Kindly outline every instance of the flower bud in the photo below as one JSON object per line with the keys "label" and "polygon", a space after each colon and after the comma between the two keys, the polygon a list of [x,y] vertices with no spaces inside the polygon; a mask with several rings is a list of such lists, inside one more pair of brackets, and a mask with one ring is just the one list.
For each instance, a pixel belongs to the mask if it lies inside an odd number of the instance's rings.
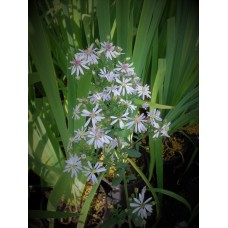
{"label": "flower bud", "polygon": [[98,39],[96,39],[95,42],[99,47],[100,45],[100,43]]}
{"label": "flower bud", "polygon": [[135,195],[136,194],[140,191],[139,190],[138,188],[134,188]]}

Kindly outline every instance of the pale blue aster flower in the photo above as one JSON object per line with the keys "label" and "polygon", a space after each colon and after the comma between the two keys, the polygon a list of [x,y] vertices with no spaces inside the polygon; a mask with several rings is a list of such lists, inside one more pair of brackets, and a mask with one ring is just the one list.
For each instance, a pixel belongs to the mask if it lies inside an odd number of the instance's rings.
{"label": "pale blue aster flower", "polygon": [[81,160],[82,159],[77,156],[78,155],[73,156],[70,152],[70,157],[69,159],[64,162],[66,162],[66,166],[64,170],[64,172],[71,172],[71,177],[72,177],[76,176],[76,178],[79,171],[80,170],[82,170]]}
{"label": "pale blue aster flower", "polygon": [[134,202],[132,203],[130,203],[130,207],[134,208],[134,211],[133,209],[132,213],[136,213],[137,211],[137,215],[141,217],[143,219],[147,219],[147,214],[149,213],[147,212],[152,213],[153,209],[152,211],[152,205],[147,203],[149,203],[149,201],[153,198],[151,197],[144,201],[144,197],[145,191],[142,191],[142,193],[139,193],[139,198],[137,199],[138,198],[133,198]]}
{"label": "pale blue aster flower", "polygon": [[88,178],[87,177],[87,181],[92,181],[93,184],[98,183],[98,182],[97,178],[95,174],[97,174],[101,172],[105,172],[106,170],[105,168],[101,166],[102,165],[97,162],[93,168],[91,164],[89,160],[88,162],[88,167],[84,167],[85,171],[84,172],[85,174]]}

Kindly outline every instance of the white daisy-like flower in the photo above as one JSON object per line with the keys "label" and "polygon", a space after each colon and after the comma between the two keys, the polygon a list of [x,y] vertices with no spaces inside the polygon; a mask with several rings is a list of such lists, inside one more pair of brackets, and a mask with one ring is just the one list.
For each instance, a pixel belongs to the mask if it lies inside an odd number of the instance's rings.
{"label": "white daisy-like flower", "polygon": [[130,83],[128,82],[132,79],[130,78],[125,78],[127,79],[123,78],[122,80],[124,81],[120,81],[117,77],[116,82],[120,84],[118,87],[118,91],[121,95],[121,91],[123,96],[124,96],[126,91],[127,94],[132,94],[134,90],[132,87],[132,83]]}
{"label": "white daisy-like flower", "polygon": [[118,148],[118,142],[116,138],[112,140],[109,145],[110,150],[115,149],[117,146]]}
{"label": "white daisy-like flower", "polygon": [[172,123],[170,122],[168,123],[163,125],[161,129],[161,132],[162,136],[170,137],[168,134],[170,124]]}
{"label": "white daisy-like flower", "polygon": [[77,142],[83,139],[84,140],[86,140],[87,132],[86,132],[84,127],[82,127],[80,131],[80,129],[73,131],[77,134],[74,136],[74,142]]}
{"label": "white daisy-like flower", "polygon": [[133,63],[130,64],[126,63],[121,63],[119,60],[118,63],[116,66],[117,66],[114,70],[124,73],[128,74],[128,76],[130,76],[134,74],[134,67],[132,67]]}
{"label": "white daisy-like flower", "polygon": [[109,87],[104,88],[107,89],[105,90],[109,92],[109,94],[112,92],[114,96],[119,96],[120,94],[117,89],[117,86],[113,84]]}
{"label": "white daisy-like flower", "polygon": [[104,143],[109,144],[113,139],[108,135],[107,134],[111,131],[104,131],[106,132],[101,131],[101,137]]}
{"label": "white daisy-like flower", "polygon": [[141,79],[138,77],[137,76],[133,77],[133,79],[134,83],[138,86],[139,85],[141,85]]}
{"label": "white daisy-like flower", "polygon": [[73,116],[72,116],[75,120],[80,118],[79,113],[80,115],[80,108],[82,104],[80,102],[78,105],[77,104],[73,110]]}
{"label": "white daisy-like flower", "polygon": [[94,148],[96,149],[99,148],[103,148],[103,146],[104,142],[102,137],[101,130],[99,127],[96,126],[92,128],[88,131],[88,138],[89,138],[87,142],[88,145],[90,145],[94,144]]}
{"label": "white daisy-like flower", "polygon": [[106,75],[106,79],[110,82],[111,82],[117,78],[119,78],[119,74],[117,74],[112,71]]}
{"label": "white daisy-like flower", "polygon": [[147,112],[147,114],[149,118],[149,120],[152,126],[154,126],[155,122],[155,120],[159,121],[159,122],[163,120],[160,118],[160,111],[155,109],[150,112]]}
{"label": "white daisy-like flower", "polygon": [[106,69],[105,66],[103,69],[100,69],[100,73],[98,75],[102,78],[108,78],[106,77],[110,74],[109,73]]}
{"label": "white daisy-like flower", "polygon": [[119,125],[122,130],[124,127],[124,123],[122,122],[128,120],[128,117],[129,113],[128,112],[124,112],[126,113],[119,117],[111,116],[110,117],[111,119],[115,119],[109,124],[113,125],[118,121],[119,121]]}
{"label": "white daisy-like flower", "polygon": [[91,164],[89,160],[88,162],[88,167],[84,167],[85,171],[84,172],[85,174],[88,178],[87,177],[87,181],[92,181],[93,184],[98,183],[98,182],[97,178],[95,174],[102,173],[100,172],[105,172],[106,170],[105,168],[101,166],[102,165],[97,162],[93,168]]}
{"label": "white daisy-like flower", "polygon": [[74,64],[72,65],[74,66],[70,67],[71,71],[71,75],[73,75],[76,71],[76,75],[78,78],[80,74],[84,75],[83,68],[88,70],[89,68],[87,65],[86,67],[87,61],[84,60],[84,56],[79,53],[78,53],[74,55],[74,60],[69,63]]}
{"label": "white daisy-like flower", "polygon": [[102,96],[103,101],[107,101],[111,100],[111,97],[109,92],[108,92],[105,88],[101,94],[101,98]]}
{"label": "white daisy-like flower", "polygon": [[117,48],[111,43],[107,42],[101,42],[100,45],[101,43],[101,48],[99,52],[97,53],[101,53],[104,52],[107,59],[113,60],[111,59],[113,58],[117,58],[121,53],[116,51],[115,49]]}
{"label": "white daisy-like flower", "polygon": [[143,101],[145,98],[145,96],[149,98],[151,98],[150,94],[152,93],[149,91],[149,85],[146,84],[145,86],[138,85],[136,89],[138,93],[139,96],[142,96]]}
{"label": "white daisy-like flower", "polygon": [[99,116],[99,113],[103,110],[101,109],[98,110],[98,103],[93,110],[94,111],[90,112],[89,111],[84,109],[83,111],[82,109],[82,112],[81,116],[88,117],[89,117],[89,118],[84,126],[87,127],[89,124],[92,119],[92,123],[94,127],[95,125],[98,121],[100,121],[106,117]]}
{"label": "white daisy-like flower", "polygon": [[156,129],[155,128],[154,133],[153,138],[158,138],[161,132],[161,128],[159,124],[155,122],[153,124],[154,129],[155,127]]}
{"label": "white daisy-like flower", "polygon": [[134,127],[134,131],[135,133],[139,132],[142,133],[140,132],[144,132],[148,129],[142,124],[146,122],[144,114],[142,113],[140,116],[138,115],[135,116],[135,118],[129,118],[129,119],[133,120],[126,124],[126,128],[127,126],[129,130],[133,125]]}
{"label": "white daisy-like flower", "polygon": [[121,100],[117,103],[120,104],[124,105],[128,108],[126,109],[130,109],[132,113],[135,109],[136,111],[137,106],[133,105],[132,106],[132,101],[125,100],[123,99],[119,99]]}
{"label": "white daisy-like flower", "polygon": [[80,51],[82,56],[83,56],[85,60],[88,64],[89,65],[94,64],[98,64],[98,60],[99,58],[96,53],[96,49],[98,48],[93,48],[94,44],[91,44],[90,47],[89,47],[85,50],[80,50],[79,48],[79,52]]}
{"label": "white daisy-like flower", "polygon": [[88,131],[88,138],[90,138],[87,142],[88,145],[90,145],[94,144],[94,148],[96,149],[99,148],[103,148],[103,145],[104,143],[109,144],[113,139],[109,136],[107,135],[108,131],[104,132],[97,126],[96,126],[92,128]]}
{"label": "white daisy-like flower", "polygon": [[90,103],[92,104],[99,103],[102,99],[102,94],[101,93],[98,93],[94,94],[92,96],[88,96],[88,99],[90,99]]}
{"label": "white daisy-like flower", "polygon": [[132,213],[136,213],[137,211],[137,215],[141,217],[143,219],[147,219],[147,214],[149,213],[147,212],[152,213],[153,209],[152,210],[152,206],[153,205],[149,204],[149,201],[153,198],[151,197],[144,201],[144,194],[145,194],[143,190],[142,193],[139,193],[139,198],[137,199],[138,198],[133,198],[134,202],[132,203],[130,203],[130,207],[134,208],[134,211],[133,209]]}
{"label": "white daisy-like flower", "polygon": [[77,175],[80,169],[81,171],[82,169],[81,160],[82,159],[77,156],[78,155],[72,156],[71,152],[70,154],[70,158],[69,159],[64,162],[66,162],[66,166],[64,170],[64,172],[71,172],[71,177],[76,176],[77,178]]}

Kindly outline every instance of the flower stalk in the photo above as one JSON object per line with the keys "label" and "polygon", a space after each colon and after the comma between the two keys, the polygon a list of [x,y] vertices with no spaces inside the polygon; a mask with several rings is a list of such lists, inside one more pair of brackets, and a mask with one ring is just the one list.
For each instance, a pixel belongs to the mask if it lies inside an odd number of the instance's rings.
{"label": "flower stalk", "polygon": [[[124,185],[125,195],[127,208],[129,211],[129,199],[128,195],[127,182],[125,174],[125,170],[123,168],[123,175]],[[132,228],[130,217],[128,215],[128,223],[130,228]]]}

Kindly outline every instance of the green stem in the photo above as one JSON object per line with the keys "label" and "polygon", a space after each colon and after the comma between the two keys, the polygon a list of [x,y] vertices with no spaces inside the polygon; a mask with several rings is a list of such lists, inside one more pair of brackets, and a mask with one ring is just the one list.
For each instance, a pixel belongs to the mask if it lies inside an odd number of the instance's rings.
{"label": "green stem", "polygon": [[[125,195],[127,207],[128,211],[129,209],[129,199],[128,194],[127,183],[124,169],[122,169],[123,171],[123,175],[124,185]],[[131,221],[128,215],[128,223],[130,228],[132,228]]]}
{"label": "green stem", "polygon": [[135,143],[136,144],[144,138],[146,138],[148,134],[147,132],[146,134],[142,135],[144,136],[140,138],[131,145],[129,149],[134,147]]}

